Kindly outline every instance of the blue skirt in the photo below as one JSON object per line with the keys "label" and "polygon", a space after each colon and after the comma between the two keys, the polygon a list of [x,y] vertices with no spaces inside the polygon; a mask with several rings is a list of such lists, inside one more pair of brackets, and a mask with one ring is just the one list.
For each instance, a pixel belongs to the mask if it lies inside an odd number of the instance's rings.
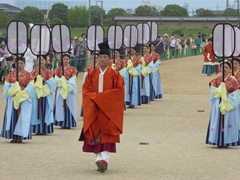
{"label": "blue skirt", "polygon": [[150,88],[151,92],[150,90],[151,94],[151,100],[158,99],[164,98],[163,97],[162,85],[161,81],[160,72],[158,71],[154,73],[156,73],[157,74],[152,74],[151,72],[151,77],[153,80],[153,76],[156,75],[158,77],[158,81],[156,85],[157,86],[157,90],[156,90],[158,94],[157,95],[153,87],[153,82],[152,80],[150,81],[151,85],[151,90]]}
{"label": "blue skirt", "polygon": [[133,94],[134,93],[130,94],[130,101],[126,101],[126,105],[135,106],[140,106],[142,102],[141,94],[140,89],[140,83],[141,85],[140,81],[140,77],[139,76],[135,77],[137,78],[137,93],[136,91],[137,96],[134,97],[137,99],[134,99]]}
{"label": "blue skirt", "polygon": [[214,74],[215,66],[209,65],[203,65],[202,74]]}
{"label": "blue skirt", "polygon": [[[215,140],[215,142],[209,142],[209,135],[211,130],[210,129],[210,120],[209,122],[207,134],[206,139],[206,144],[220,146],[224,147],[231,146],[238,146],[240,145],[240,141],[239,140],[235,142],[229,143],[224,143],[224,131],[222,131],[222,126],[220,122],[221,122],[221,119],[219,119],[219,121],[217,123],[217,130],[218,130],[217,132],[218,136]],[[224,116],[220,115],[221,118],[224,118],[222,117]]]}
{"label": "blue skirt", "polygon": [[154,90],[153,89],[151,97],[154,97],[155,99],[159,99],[163,98],[163,95],[161,94],[156,95]]}
{"label": "blue skirt", "polygon": [[153,73],[149,74],[150,82],[150,95],[151,101],[154,101],[155,97],[155,94],[153,86],[152,77],[153,79],[153,74],[151,74]]}
{"label": "blue skirt", "polygon": [[[68,107],[66,107],[66,109],[64,111],[64,119],[63,121],[59,121],[55,120],[54,123],[56,126],[60,126],[64,128],[78,127],[77,126],[76,122]],[[55,109],[54,111],[54,118],[55,116]]]}
{"label": "blue skirt", "polygon": [[149,104],[151,101],[152,85],[151,78],[151,74],[150,74],[146,77],[142,78],[142,85],[141,85],[142,87],[145,78],[148,78],[149,80],[149,86],[148,87],[144,87],[144,86],[141,88],[148,88],[150,93],[150,96],[143,95],[141,96],[142,100],[142,103],[145,104]]}
{"label": "blue skirt", "polygon": [[30,128],[29,126],[29,132],[28,137],[24,138],[22,136],[14,135],[15,125],[16,127],[17,121],[17,110],[14,109],[12,112],[10,125],[10,129],[8,130],[6,130],[7,120],[6,116],[7,114],[7,107],[6,105],[4,116],[3,124],[1,133],[1,137],[8,139],[20,140],[31,139],[32,139]]}
{"label": "blue skirt", "polygon": [[52,134],[54,130],[53,127],[53,123],[52,123],[49,125],[46,124],[44,120],[45,119],[46,109],[47,106],[46,105],[47,101],[45,96],[44,98],[41,98],[41,111],[40,109],[41,113],[40,111],[41,119],[41,123],[38,125],[32,125],[31,128],[31,132],[34,133],[41,133]]}

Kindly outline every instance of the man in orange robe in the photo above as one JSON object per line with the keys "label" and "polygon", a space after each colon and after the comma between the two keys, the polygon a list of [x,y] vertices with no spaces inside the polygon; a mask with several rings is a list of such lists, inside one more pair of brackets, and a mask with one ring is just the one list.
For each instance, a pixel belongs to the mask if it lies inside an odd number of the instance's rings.
{"label": "man in orange robe", "polygon": [[110,152],[112,153],[116,152],[116,143],[120,143],[120,134],[122,134],[123,127],[124,97],[124,82],[122,77],[118,71],[114,70],[109,66],[110,60],[110,53],[108,49],[101,49],[102,46],[106,46],[108,47],[107,43],[101,43],[99,46],[100,50],[98,60],[98,67],[90,71],[86,77],[82,90],[83,100],[83,130],[80,137],[79,141],[84,141],[83,148],[83,152],[92,152],[97,155],[96,160],[96,164],[100,172],[104,172],[107,168],[110,156]]}

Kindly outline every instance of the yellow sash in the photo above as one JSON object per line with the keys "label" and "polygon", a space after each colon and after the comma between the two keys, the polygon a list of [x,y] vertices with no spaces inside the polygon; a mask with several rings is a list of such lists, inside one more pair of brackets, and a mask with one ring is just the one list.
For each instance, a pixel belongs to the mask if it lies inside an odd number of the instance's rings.
{"label": "yellow sash", "polygon": [[136,71],[136,67],[135,69],[131,60],[128,60],[127,69],[128,70],[130,75],[134,76],[138,76],[139,74],[137,70]]}
{"label": "yellow sash", "polygon": [[[8,95],[11,96],[14,103],[14,108],[17,109],[19,108],[21,102],[25,101],[26,100],[30,97],[30,95],[27,91],[23,90],[22,91],[18,82],[16,82],[9,88],[8,93]],[[33,81],[29,82],[32,84],[33,84]]]}
{"label": "yellow sash", "polygon": [[[37,81],[35,83],[34,88],[35,88],[38,99],[42,98],[40,97],[45,97],[49,95],[51,92],[48,85],[47,84],[43,85],[43,79],[39,74],[37,77]],[[53,80],[53,78],[49,79],[52,80]]]}
{"label": "yellow sash", "polygon": [[220,110],[222,114],[223,115],[227,114],[225,113],[232,110],[233,109],[235,108],[229,103],[229,102],[227,98],[227,90],[224,82],[222,82],[220,86],[215,90],[213,95],[214,95],[215,98],[221,98],[221,102],[219,106],[220,108]]}
{"label": "yellow sash", "polygon": [[69,92],[72,91],[72,88],[67,84],[68,82],[66,78],[64,77],[66,76],[62,76],[58,82],[58,85],[56,86],[61,87],[60,94],[64,100],[66,99]]}

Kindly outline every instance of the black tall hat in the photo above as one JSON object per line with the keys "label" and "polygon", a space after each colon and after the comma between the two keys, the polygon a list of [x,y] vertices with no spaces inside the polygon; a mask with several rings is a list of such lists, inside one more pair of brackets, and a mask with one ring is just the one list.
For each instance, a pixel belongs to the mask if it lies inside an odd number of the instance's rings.
{"label": "black tall hat", "polygon": [[104,42],[98,44],[99,50],[100,48],[99,55],[104,54],[108,55],[110,58],[110,53],[109,48],[108,41],[104,41]]}

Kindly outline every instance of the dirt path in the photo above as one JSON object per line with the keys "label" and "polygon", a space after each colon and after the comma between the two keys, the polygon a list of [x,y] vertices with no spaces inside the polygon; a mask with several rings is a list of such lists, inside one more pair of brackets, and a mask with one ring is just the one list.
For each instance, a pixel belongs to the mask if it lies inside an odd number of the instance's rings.
{"label": "dirt path", "polygon": [[[112,154],[108,171],[102,175],[97,171],[94,163],[95,157],[93,154],[82,153],[82,142],[77,142],[82,125],[82,118],[79,119],[77,128],[69,130],[63,130],[56,127],[54,134],[45,137],[33,136],[32,140],[26,141],[22,144],[10,144],[8,140],[0,138],[0,175],[1,179],[78,179],[131,179],[129,180],[161,179],[239,179],[240,175],[240,148],[219,149],[205,144],[205,139],[209,118],[210,110],[208,82],[217,75],[210,77],[201,74],[202,66],[202,55],[197,56],[165,61],[161,63],[161,75],[164,92],[164,99],[156,100],[148,105],[143,105],[134,109],[129,109],[125,112],[124,121],[124,133],[121,137],[121,143],[117,145],[117,154]],[[81,95],[82,73],[77,79],[78,87],[78,98],[77,96],[78,109],[80,109],[81,99]],[[2,107],[0,110],[0,127],[2,126],[2,122],[5,104],[2,94],[0,100]],[[149,145],[139,145],[139,142],[149,142]],[[1,94],[3,93],[3,87],[1,84],[0,89]],[[197,110],[204,110],[204,112],[197,112]]]}

